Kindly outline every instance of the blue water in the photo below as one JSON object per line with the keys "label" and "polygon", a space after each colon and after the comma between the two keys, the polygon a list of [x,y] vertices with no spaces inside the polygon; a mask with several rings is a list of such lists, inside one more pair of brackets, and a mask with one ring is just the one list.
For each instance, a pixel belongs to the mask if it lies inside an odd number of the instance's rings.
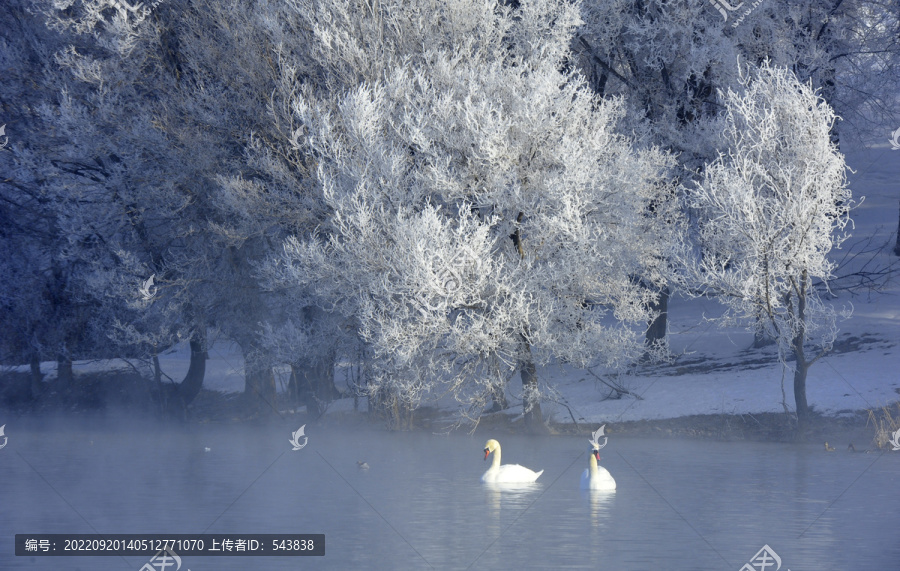
{"label": "blue water", "polygon": [[[706,569],[739,570],[765,545],[782,560],[781,569],[900,570],[900,452],[875,454],[823,451],[820,446],[626,438],[612,434],[600,461],[618,481],[614,494],[581,492],[578,479],[588,462],[588,436],[535,438],[495,435],[388,433],[375,426],[349,431],[332,426],[307,426],[308,446],[293,452],[288,439],[299,426],[278,423],[264,427],[209,425],[171,427],[77,420],[53,423],[25,419],[7,422],[8,445],[0,451],[0,569],[140,570],[148,557],[15,557],[13,542],[15,533],[325,533],[325,557],[184,557],[181,569],[201,570],[254,569]],[[482,450],[488,436],[497,436],[503,447],[503,461],[546,470],[535,485],[518,489],[489,488],[478,480],[487,467]],[[371,469],[359,471],[356,460],[366,460]]]}

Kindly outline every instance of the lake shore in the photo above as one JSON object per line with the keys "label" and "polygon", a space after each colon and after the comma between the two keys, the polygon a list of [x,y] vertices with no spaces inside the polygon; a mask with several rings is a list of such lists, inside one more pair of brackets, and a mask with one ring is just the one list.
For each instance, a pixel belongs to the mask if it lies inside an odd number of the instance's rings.
{"label": "lake shore", "polygon": [[[355,411],[351,399],[338,400],[321,418],[314,418],[306,413],[305,407],[291,408],[283,393],[269,414],[249,415],[241,393],[227,393],[204,389],[186,410],[171,410],[163,413],[146,388],[139,378],[105,374],[77,375],[74,385],[63,390],[47,382],[46,393],[33,400],[26,394],[27,376],[17,373],[6,373],[0,378],[4,399],[0,399],[0,410],[7,421],[15,417],[72,414],[85,417],[122,413],[145,419],[158,418],[166,422],[194,424],[280,422],[305,423],[371,430],[390,430],[384,418],[366,412],[364,398]],[[826,444],[836,452],[876,450],[877,420],[893,430],[900,421],[900,400],[885,409],[844,411],[837,415],[813,413],[805,439],[798,439],[795,415],[782,412],[695,414],[665,418],[605,422],[607,436],[617,438],[657,438],[696,439],[720,441],[801,442],[820,445],[825,452]],[[478,423],[462,422],[448,410],[426,406],[413,411],[411,430],[438,433],[454,431],[479,435],[525,433],[520,414],[512,410],[483,415]],[[595,423],[580,422],[555,413],[546,423],[548,435],[588,435],[600,425]]]}

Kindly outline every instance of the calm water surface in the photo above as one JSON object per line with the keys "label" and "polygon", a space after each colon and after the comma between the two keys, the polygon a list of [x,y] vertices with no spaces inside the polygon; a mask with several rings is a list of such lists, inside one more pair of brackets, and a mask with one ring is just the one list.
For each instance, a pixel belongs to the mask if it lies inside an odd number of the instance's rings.
{"label": "calm water surface", "polygon": [[[0,569],[140,570],[147,557],[14,557],[14,533],[325,533],[325,557],[185,557],[182,568],[194,571],[241,569],[494,569],[739,570],[766,544],[781,558],[783,570],[900,570],[900,454],[826,453],[820,446],[642,439],[611,436],[600,461],[618,481],[613,494],[581,492],[578,480],[588,461],[588,436],[531,438],[500,435],[504,463],[519,463],[544,472],[536,485],[515,489],[490,488],[480,483],[485,436],[389,433],[376,429],[348,431],[329,426],[307,426],[308,446],[292,452],[289,433],[300,427],[281,424],[266,427],[194,425],[178,428],[78,420],[56,423],[26,419],[7,422],[8,445],[0,451]],[[368,461],[369,471],[358,470],[356,460]]]}

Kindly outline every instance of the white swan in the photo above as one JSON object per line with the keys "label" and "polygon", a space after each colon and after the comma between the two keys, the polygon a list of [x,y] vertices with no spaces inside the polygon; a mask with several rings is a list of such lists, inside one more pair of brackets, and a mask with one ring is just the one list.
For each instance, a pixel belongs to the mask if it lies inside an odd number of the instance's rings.
{"label": "white swan", "polygon": [[[593,433],[590,442],[592,446],[589,459],[589,468],[584,471],[581,478],[581,489],[590,490],[601,490],[610,491],[616,489],[616,482],[609,472],[603,467],[598,465],[600,458],[599,450],[607,444],[608,438],[604,434],[605,424]],[[601,446],[599,440],[600,435],[604,437],[604,442]]]}
{"label": "white swan", "polygon": [[590,490],[603,490],[610,491],[616,489],[616,482],[609,472],[604,467],[597,465],[600,459],[599,450],[590,450],[589,468],[585,469],[581,477],[581,489]]}
{"label": "white swan", "polygon": [[484,450],[485,454],[484,459],[486,460],[489,454],[494,453],[491,467],[486,471],[482,477],[482,482],[489,483],[528,483],[535,482],[538,477],[543,473],[543,470],[536,472],[522,466],[513,464],[501,465],[501,447],[497,440],[492,439],[487,441]]}

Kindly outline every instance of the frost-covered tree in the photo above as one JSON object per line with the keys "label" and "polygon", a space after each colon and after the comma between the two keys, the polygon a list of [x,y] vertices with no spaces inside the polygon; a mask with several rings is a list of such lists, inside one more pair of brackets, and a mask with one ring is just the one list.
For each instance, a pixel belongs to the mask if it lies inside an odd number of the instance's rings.
{"label": "frost-covered tree", "polygon": [[809,81],[845,120],[842,126],[855,136],[870,137],[876,128],[879,140],[886,124],[893,124],[898,118],[895,101],[897,83],[900,78],[900,2],[896,0],[807,0],[789,3],[767,2],[735,2],[739,9],[729,13],[710,0],[631,0],[599,1],[585,1],[585,21],[576,43],[583,56],[581,60],[596,89],[604,94],[628,93],[630,105],[641,110],[653,124],[653,136],[661,138],[681,151],[692,154],[703,149],[697,138],[683,128],[697,118],[720,110],[716,95],[717,90],[737,86],[736,56],[759,65],[765,60],[790,69],[803,81]]}
{"label": "frost-covered tree", "polygon": [[[900,120],[896,86],[900,80],[900,3],[896,0],[811,0],[791,3],[746,1],[731,3],[738,8],[730,12],[712,0],[588,0],[584,2],[584,22],[575,41],[579,62],[597,93],[626,96],[630,128],[645,129],[649,140],[676,154],[679,164],[685,167],[683,177],[715,158],[718,134],[705,128],[708,119],[724,111],[717,92],[739,86],[738,60],[759,64],[766,60],[791,69],[801,81],[811,80],[813,85],[842,118],[843,138],[883,140],[886,127]],[[665,333],[664,310],[648,334],[648,340],[661,339]],[[668,298],[664,289],[658,300],[663,306]]]}
{"label": "frost-covered tree", "polygon": [[[900,80],[900,2],[896,0],[805,0],[800,2],[759,4],[732,30],[733,38],[744,58],[758,65],[765,61],[791,69],[801,82],[811,81],[813,86],[843,120],[840,125],[842,136],[867,141],[873,138],[882,139],[886,126],[895,123],[900,117],[896,103],[897,85]],[[832,137],[838,142],[838,132],[833,126]]]}
{"label": "frost-covered tree", "polygon": [[7,128],[1,142],[6,145],[0,155],[0,238],[4,255],[0,261],[0,303],[5,332],[0,343],[3,362],[20,364],[30,362],[32,370],[32,391],[36,397],[41,391],[40,361],[54,359],[58,361],[59,379],[64,382],[71,378],[71,359],[77,354],[96,356],[101,345],[95,345],[90,319],[93,308],[76,295],[74,279],[78,269],[65,255],[67,239],[60,229],[57,205],[53,196],[46,191],[46,185],[53,177],[53,166],[39,159],[45,149],[58,143],[59,137],[50,124],[45,123],[35,110],[59,93],[52,81],[52,54],[63,46],[40,18],[30,11],[30,3],[25,0],[11,0],[0,5],[0,67],[5,70],[0,85],[0,122]]}
{"label": "frost-covered tree", "polygon": [[600,95],[624,95],[630,110],[630,127],[642,131],[657,144],[679,154],[679,161],[686,166],[693,166],[714,153],[703,136],[699,137],[696,128],[704,124],[697,119],[716,115],[720,111],[715,91],[733,84],[737,76],[736,61],[740,52],[725,23],[707,0],[646,0],[642,1],[618,0],[607,2],[588,0],[584,3],[584,23],[579,29],[575,44],[579,62],[591,80],[590,84]]}
{"label": "frost-covered tree", "polygon": [[[172,168],[177,161],[171,141],[160,131],[165,119],[151,107],[160,104],[169,82],[155,73],[152,35],[149,28],[150,8],[109,2],[53,3],[34,1],[19,9],[19,17],[37,21],[46,34],[53,30],[51,41],[33,48],[32,81],[42,96],[24,111],[44,129],[28,135],[30,144],[16,153],[20,168],[39,190],[54,221],[54,232],[62,244],[55,255],[66,270],[68,299],[63,304],[87,306],[92,337],[87,338],[82,327],[71,328],[83,346],[105,347],[107,355],[151,358],[180,339],[192,338],[192,371],[198,371],[205,356],[202,346],[203,327],[198,325],[199,311],[190,311],[192,293],[172,285],[185,282],[176,260],[186,252],[191,198]],[[158,296],[150,303],[140,297],[139,286],[152,275],[156,279]],[[202,374],[179,386],[187,402],[198,392]],[[82,358],[89,355],[83,348],[75,355]]]}
{"label": "frost-covered tree", "polygon": [[[671,152],[681,168],[673,172],[677,178],[689,177],[691,172],[715,157],[715,144],[706,130],[707,120],[721,112],[715,89],[735,84],[738,50],[721,17],[712,7],[709,0],[649,0],[643,1],[619,0],[608,2],[588,0],[584,4],[584,24],[579,28],[575,43],[577,61],[586,74],[593,89],[603,96],[624,96],[628,110],[625,128],[642,134],[646,140]],[[669,282],[656,284],[654,306],[656,317],[646,332],[649,346],[665,346],[666,341]]]}
{"label": "frost-covered tree", "polygon": [[650,315],[648,289],[636,286],[637,275],[651,283],[661,279],[659,264],[665,246],[667,191],[663,175],[670,161],[656,150],[641,150],[614,130],[623,113],[621,102],[597,99],[579,74],[564,70],[574,30],[580,22],[577,4],[553,0],[532,0],[511,8],[490,1],[456,0],[438,4],[316,3],[304,13],[316,15],[317,48],[325,52],[332,80],[348,82],[334,103],[309,91],[294,102],[300,124],[294,138],[299,152],[315,152],[318,174],[331,215],[315,240],[289,239],[281,263],[272,269],[273,282],[308,285],[320,306],[351,318],[375,359],[371,396],[386,392],[408,405],[417,405],[426,394],[449,391],[476,415],[516,370],[521,374],[526,423],[534,429],[542,424],[537,366],[554,360],[579,366],[620,366],[641,353],[640,336]]}
{"label": "frost-covered tree", "polygon": [[837,333],[836,321],[841,316],[813,285],[815,279],[827,283],[836,264],[827,257],[846,237],[843,231],[848,223],[852,199],[846,181],[844,160],[829,136],[835,116],[830,106],[806,83],[800,82],[790,70],[766,64],[744,75],[740,90],[729,90],[722,95],[727,109],[721,124],[727,146],[717,160],[707,167],[695,187],[688,191],[689,206],[697,212],[701,221],[696,239],[700,256],[683,260],[689,277],[710,293],[715,293],[728,308],[723,323],[745,322],[777,340],[782,362],[794,371],[794,392],[799,428],[805,429],[809,416],[806,387],[808,368],[831,349]]}
{"label": "frost-covered tree", "polygon": [[[291,131],[278,124],[280,110],[272,100],[280,87],[276,75],[277,50],[255,18],[257,3],[180,0],[140,5],[108,0],[45,3],[50,25],[62,33],[68,45],[55,58],[69,74],[60,89],[64,95],[44,108],[46,121],[65,137],[53,150],[58,157],[56,191],[73,258],[86,262],[82,280],[116,326],[115,338],[125,346],[151,353],[187,337],[201,359],[206,326],[213,325],[240,345],[245,355],[246,391],[261,411],[274,409],[273,355],[262,338],[262,322],[272,321],[277,299],[258,288],[253,261],[264,258],[286,235],[314,225],[315,201],[308,200],[305,172],[295,158],[285,159]],[[152,275],[158,295],[142,300],[138,288]]]}

